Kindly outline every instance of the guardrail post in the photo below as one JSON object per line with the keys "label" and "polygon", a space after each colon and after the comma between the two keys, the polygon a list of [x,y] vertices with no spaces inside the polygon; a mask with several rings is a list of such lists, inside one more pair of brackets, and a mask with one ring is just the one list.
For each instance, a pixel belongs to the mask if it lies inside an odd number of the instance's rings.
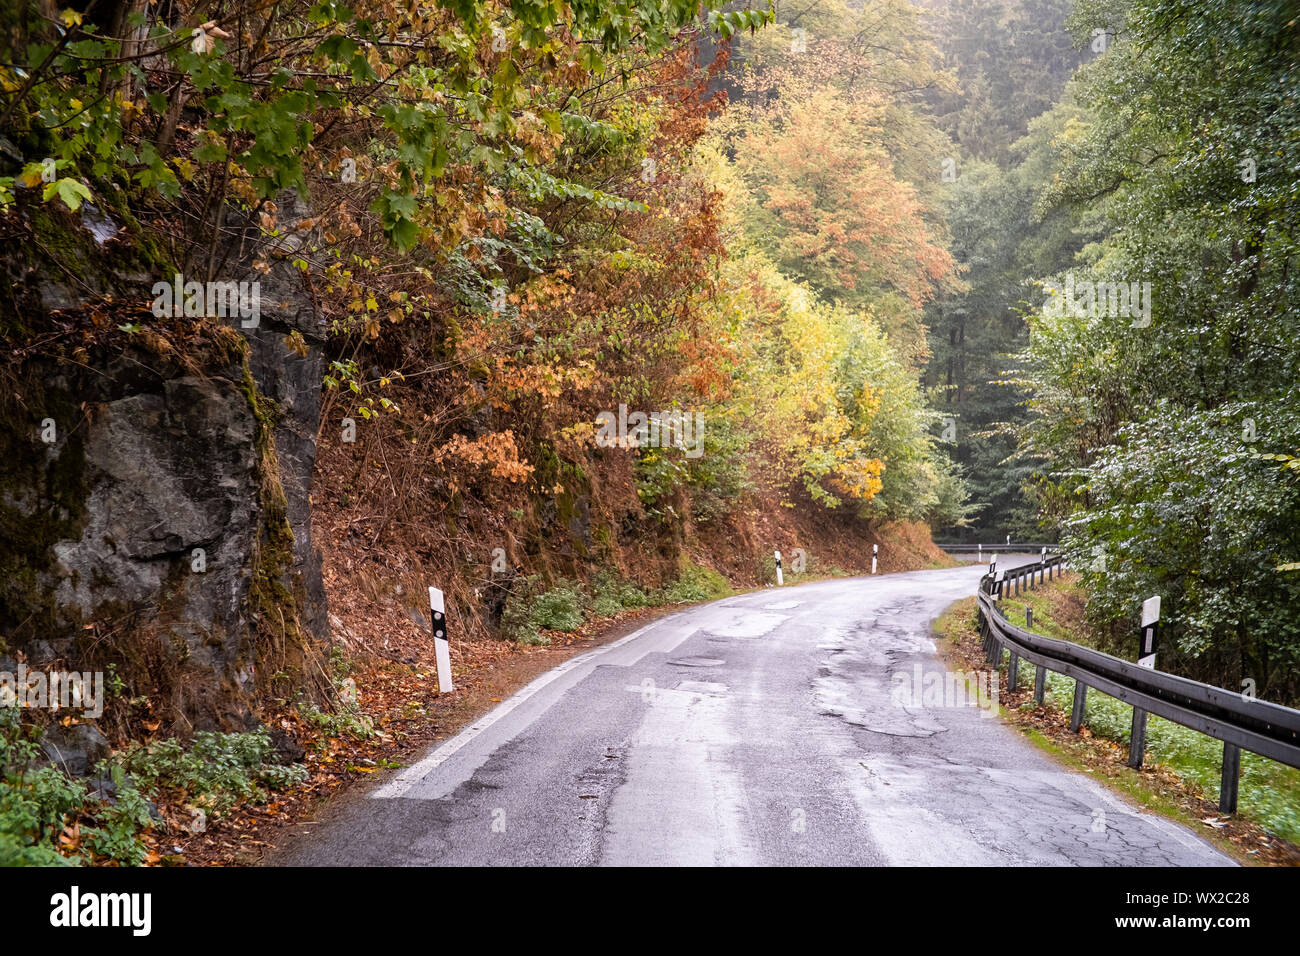
{"label": "guardrail post", "polygon": [[1036,669],[1034,689],[1034,700],[1037,705],[1041,705],[1044,703],[1045,691],[1045,682],[1046,668],[1039,664]]}
{"label": "guardrail post", "polygon": [[1146,725],[1147,725],[1147,716],[1146,712],[1134,706],[1131,733],[1130,750],[1128,764],[1133,769],[1141,768],[1144,758]]}
{"label": "guardrail post", "polygon": [[[1141,622],[1142,632],[1139,641],[1138,666],[1154,669],[1156,636],[1159,621],[1161,599],[1158,595],[1143,601]],[[1134,706],[1129,761],[1129,767],[1138,768],[1143,764],[1147,713]]]}
{"label": "guardrail post", "polygon": [[1008,683],[1010,691],[1014,691],[1018,689],[1018,673],[1019,657],[1013,649],[1010,653],[1008,669]]}
{"label": "guardrail post", "polygon": [[1070,724],[1071,732],[1078,733],[1081,726],[1086,716],[1087,685],[1076,677]]}
{"label": "guardrail post", "polygon": [[1239,745],[1224,742],[1219,807],[1221,813],[1228,814],[1235,814],[1237,810],[1241,753]]}

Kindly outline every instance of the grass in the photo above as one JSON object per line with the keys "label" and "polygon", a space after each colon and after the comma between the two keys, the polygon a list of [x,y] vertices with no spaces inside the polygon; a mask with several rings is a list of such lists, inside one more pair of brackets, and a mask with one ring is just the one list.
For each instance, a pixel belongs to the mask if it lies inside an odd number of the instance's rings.
{"label": "grass", "polygon": [[683,556],[678,579],[665,590],[663,595],[664,603],[683,603],[710,600],[728,596],[732,593],[732,589],[726,579],[719,573],[702,565],[695,564]]}
{"label": "grass", "polygon": [[[1300,771],[1255,754],[1243,751],[1237,815],[1292,843],[1300,843]],[[1187,789],[1217,803],[1221,780],[1222,742],[1154,715],[1148,717],[1145,763],[1171,772]],[[1033,608],[1034,632],[1080,644],[1090,644],[1083,618],[1085,595],[1076,580],[1070,576],[1002,600],[1001,608],[1009,620],[1023,625],[1026,607]],[[1133,707],[1090,688],[1085,725],[1092,737],[1126,748],[1129,742]],[[972,597],[957,603],[936,622],[935,631],[945,643],[955,647],[979,643],[973,626],[975,601]],[[1197,822],[1175,803],[1162,799],[1141,773],[1109,776],[1107,781],[1136,800],[1183,822]],[[1044,707],[1060,715],[1068,713],[1072,705],[1075,679],[1047,671]],[[1063,748],[1044,743],[1049,738],[1032,727],[1027,735],[1059,756]],[[1034,667],[1020,668],[1020,689],[1032,689]]]}

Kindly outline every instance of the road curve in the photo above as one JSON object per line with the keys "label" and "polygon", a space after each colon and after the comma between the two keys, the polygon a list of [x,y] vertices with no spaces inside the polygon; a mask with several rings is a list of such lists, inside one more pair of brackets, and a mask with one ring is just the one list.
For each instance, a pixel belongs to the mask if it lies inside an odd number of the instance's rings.
{"label": "road curve", "polygon": [[950,602],[973,593],[982,567],[968,567],[822,582],[743,595],[684,610],[557,667],[361,799],[328,817],[270,862],[281,865],[1226,865],[1233,862],[1182,827],[1132,808],[1085,775],[1064,770],[979,705],[910,692],[943,667],[934,656],[929,624]]}

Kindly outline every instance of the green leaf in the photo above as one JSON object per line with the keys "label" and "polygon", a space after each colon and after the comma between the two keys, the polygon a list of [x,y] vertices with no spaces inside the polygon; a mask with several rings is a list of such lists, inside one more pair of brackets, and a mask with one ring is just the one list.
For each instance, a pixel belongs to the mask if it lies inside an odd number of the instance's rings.
{"label": "green leaf", "polygon": [[47,185],[43,193],[43,200],[48,201],[56,194],[71,211],[78,211],[83,201],[91,198],[91,192],[85,185],[78,180],[65,177]]}

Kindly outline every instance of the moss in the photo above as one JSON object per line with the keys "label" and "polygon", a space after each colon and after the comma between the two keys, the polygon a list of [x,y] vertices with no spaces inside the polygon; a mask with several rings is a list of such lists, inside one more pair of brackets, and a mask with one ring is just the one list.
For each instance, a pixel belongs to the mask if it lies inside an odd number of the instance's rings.
{"label": "moss", "polygon": [[[305,587],[294,571],[294,537],[287,513],[287,501],[280,475],[273,431],[282,414],[275,401],[261,394],[252,375],[245,351],[242,363],[241,389],[256,420],[256,446],[261,521],[252,559],[248,606],[254,629],[252,657],[259,673],[275,675],[271,680],[283,684],[287,697],[302,690],[309,673],[323,673],[320,650],[312,646],[298,621],[305,596]],[[313,671],[307,666],[312,660],[317,665]],[[265,690],[274,692],[277,688],[266,686]]]}
{"label": "moss", "polygon": [[[0,335],[15,340],[28,340],[48,326],[48,316],[31,295],[32,279],[25,276],[19,281],[14,274],[14,265],[21,266],[23,273],[34,264],[38,268],[34,282],[77,286],[83,295],[86,287],[103,290],[120,301],[145,300],[154,279],[171,275],[177,270],[159,238],[144,231],[131,211],[130,193],[109,183],[96,189],[93,204],[114,221],[119,230],[113,242],[100,245],[82,222],[82,214],[70,211],[58,201],[42,202],[35,191],[20,190],[17,209],[2,222],[4,246],[32,250],[33,254],[12,257],[8,263],[11,281],[2,291],[3,305],[0,309]],[[86,298],[100,298],[93,291]],[[145,284],[140,286],[140,276],[146,277]]]}
{"label": "moss", "polygon": [[[11,395],[0,410],[0,542],[0,625],[11,638],[49,638],[80,624],[80,614],[59,607],[47,580],[55,568],[54,546],[58,541],[80,538],[87,519],[88,482],[85,475],[85,430],[77,427],[83,417],[79,405],[67,391],[46,385],[47,368],[29,367],[7,392]],[[51,447],[40,439],[42,420],[53,419],[59,440]]]}
{"label": "moss", "polygon": [[534,487],[540,490],[552,488],[557,484],[560,474],[560,461],[553,447],[547,443],[539,443],[533,461],[534,468],[533,477]]}
{"label": "moss", "polygon": [[463,330],[454,317],[448,316],[445,320],[445,334],[443,340],[443,351],[445,356],[453,356],[464,338]]}

